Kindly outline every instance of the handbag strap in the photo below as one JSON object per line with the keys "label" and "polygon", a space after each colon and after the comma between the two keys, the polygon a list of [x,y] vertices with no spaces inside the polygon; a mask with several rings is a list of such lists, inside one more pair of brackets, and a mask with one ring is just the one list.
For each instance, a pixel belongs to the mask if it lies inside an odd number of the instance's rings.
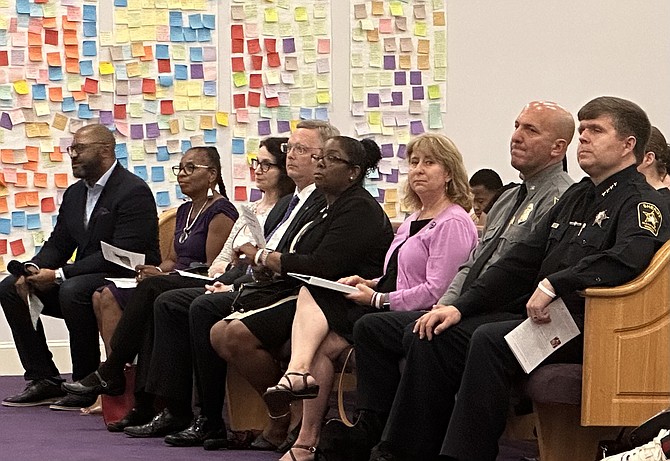
{"label": "handbag strap", "polygon": [[343,365],[338,382],[337,398],[338,400],[338,410],[341,421],[348,427],[353,427],[354,423],[349,420],[344,407],[344,376],[351,357],[354,350],[354,346],[350,346],[345,359]]}

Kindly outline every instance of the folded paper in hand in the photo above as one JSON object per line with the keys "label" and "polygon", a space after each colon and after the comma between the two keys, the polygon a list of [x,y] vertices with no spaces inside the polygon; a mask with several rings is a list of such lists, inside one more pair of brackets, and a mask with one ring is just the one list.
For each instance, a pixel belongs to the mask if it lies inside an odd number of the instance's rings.
{"label": "folded paper in hand", "polygon": [[332,281],[318,277],[289,272],[288,275],[298,279],[308,284],[316,286],[322,287],[341,292],[346,293],[354,293],[359,291],[356,287]]}
{"label": "folded paper in hand", "polygon": [[120,266],[134,271],[136,266],[145,264],[145,255],[121,249],[111,245],[105,242],[101,242],[101,248],[103,256],[106,260],[116,264]]}
{"label": "folded paper in hand", "polygon": [[504,337],[507,343],[525,372],[529,373],[554,352],[570,340],[580,334],[579,330],[565,304],[560,297],[548,305],[551,321],[543,324],[536,323],[528,318]]}
{"label": "folded paper in hand", "polygon": [[242,212],[242,216],[250,233],[258,248],[265,248],[266,244],[263,227],[260,223],[256,215],[251,207],[247,205],[241,205]]}
{"label": "folded paper in hand", "polygon": [[32,323],[34,329],[37,330],[37,323],[44,306],[41,300],[33,293],[29,293],[27,297],[27,302]]}

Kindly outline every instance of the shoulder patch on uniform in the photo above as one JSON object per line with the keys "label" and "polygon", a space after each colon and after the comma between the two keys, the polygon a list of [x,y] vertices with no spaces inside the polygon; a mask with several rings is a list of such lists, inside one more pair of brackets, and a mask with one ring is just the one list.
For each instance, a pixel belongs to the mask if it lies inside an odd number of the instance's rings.
{"label": "shoulder patch on uniform", "polygon": [[638,205],[638,220],[640,228],[645,229],[657,236],[662,222],[662,214],[657,206],[648,202],[640,202]]}

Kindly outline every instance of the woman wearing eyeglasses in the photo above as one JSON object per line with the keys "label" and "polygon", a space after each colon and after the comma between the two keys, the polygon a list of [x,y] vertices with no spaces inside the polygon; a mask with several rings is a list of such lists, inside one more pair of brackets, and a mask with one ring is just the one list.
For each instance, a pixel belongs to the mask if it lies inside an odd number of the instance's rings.
{"label": "woman wearing eyeglasses", "polygon": [[[385,274],[381,278],[370,279],[356,275],[343,278],[340,282],[358,288],[355,293],[345,295],[331,290],[307,285],[301,289],[292,328],[291,359],[286,372],[276,385],[268,388],[263,397],[271,414],[281,414],[289,410],[290,401],[309,399],[303,403],[303,424],[297,439],[290,451],[282,460],[313,460],[334,376],[334,362],[353,342],[353,325],[362,315],[383,311],[414,311],[430,309],[445,292],[458,270],[477,243],[477,230],[468,213],[472,205],[472,195],[462,158],[455,145],[447,138],[439,134],[427,133],[412,140],[407,147],[409,171],[404,200],[408,208],[416,210],[400,227],[386,255],[385,262]],[[326,155],[339,156],[338,150],[327,150]]]}
{"label": "woman wearing eyeglasses", "polygon": [[[295,183],[287,176],[286,167],[286,155],[280,147],[289,140],[284,137],[271,137],[262,140],[256,158],[252,160],[251,167],[254,172],[256,186],[263,194],[261,199],[253,203],[251,207],[258,219],[261,226],[263,226],[270,212],[280,198],[290,194],[295,190]],[[208,273],[213,279],[227,271],[234,256],[233,246],[238,246],[250,240],[250,236],[244,233],[245,222],[241,219],[235,223],[223,248],[209,268]]]}
{"label": "woman wearing eyeglasses", "polygon": [[[145,284],[146,280],[162,276],[161,292],[165,285],[174,288],[202,286],[202,280],[187,277],[167,276],[171,271],[186,269],[195,264],[210,264],[220,252],[238,216],[236,208],[228,199],[222,178],[219,152],[213,147],[193,147],[184,154],[179,165],[172,167],[182,192],[192,200],[179,206],[176,214],[174,244],[168,256],[158,266],[142,265],[136,267],[138,288],[121,289],[112,284],[106,286],[93,295],[93,306],[108,357],[107,363],[102,365],[98,371],[77,382],[63,386],[66,391],[81,398],[83,406],[90,405],[96,394],[85,392],[88,383],[103,376],[122,375],[125,362],[131,362],[138,351],[146,332],[152,337],[152,307],[158,284]],[[123,360],[120,366],[113,365],[119,356],[131,358]],[[105,367],[114,368],[115,372],[105,371]]]}

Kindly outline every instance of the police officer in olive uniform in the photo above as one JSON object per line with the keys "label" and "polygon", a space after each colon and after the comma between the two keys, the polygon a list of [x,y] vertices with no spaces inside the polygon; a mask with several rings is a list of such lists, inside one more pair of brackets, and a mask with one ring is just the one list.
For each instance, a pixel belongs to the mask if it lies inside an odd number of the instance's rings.
{"label": "police officer in olive uniform", "polygon": [[[535,228],[527,240],[517,244],[478,278],[451,306],[429,312],[417,321],[413,334],[406,334],[404,344],[407,362],[381,442],[373,451],[371,459],[433,459],[440,453],[441,459],[495,461],[498,450],[498,439],[504,430],[513,380],[525,374],[503,337],[521,323],[526,315],[539,324],[549,322],[551,317],[550,303],[557,297],[562,298],[581,331],[583,324],[584,302],[577,291],[593,286],[615,286],[631,280],[645,269],[655,253],[670,236],[666,212],[662,198],[636,170],[650,134],[650,123],[644,111],[632,102],[613,97],[600,97],[586,104],[580,111],[578,163],[589,176],[570,188]],[[544,363],[581,363],[583,344],[581,334],[555,351]]]}

